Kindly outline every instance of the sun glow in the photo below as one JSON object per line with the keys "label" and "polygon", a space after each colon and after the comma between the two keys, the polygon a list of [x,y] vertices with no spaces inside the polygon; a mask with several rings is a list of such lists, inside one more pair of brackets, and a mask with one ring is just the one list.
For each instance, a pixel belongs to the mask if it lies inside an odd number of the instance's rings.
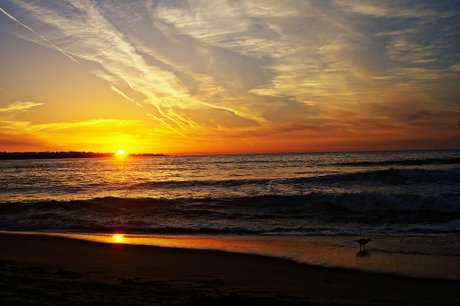
{"label": "sun glow", "polygon": [[125,151],[122,149],[118,149],[120,150],[117,150],[116,154],[119,156],[121,156],[125,155]]}
{"label": "sun glow", "polygon": [[115,234],[112,236],[112,240],[117,243],[122,243],[124,238],[125,237],[121,234]]}

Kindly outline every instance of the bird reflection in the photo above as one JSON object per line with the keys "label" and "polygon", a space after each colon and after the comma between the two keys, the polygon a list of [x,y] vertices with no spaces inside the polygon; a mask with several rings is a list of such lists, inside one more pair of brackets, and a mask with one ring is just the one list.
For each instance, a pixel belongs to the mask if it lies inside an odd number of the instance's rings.
{"label": "bird reflection", "polygon": [[361,258],[370,257],[371,253],[367,250],[361,250],[356,253],[356,257]]}

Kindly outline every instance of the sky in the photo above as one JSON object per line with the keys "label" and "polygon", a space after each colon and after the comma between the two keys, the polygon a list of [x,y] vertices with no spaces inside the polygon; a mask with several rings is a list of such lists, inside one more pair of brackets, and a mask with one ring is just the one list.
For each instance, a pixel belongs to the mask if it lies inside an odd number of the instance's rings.
{"label": "sky", "polygon": [[313,0],[159,1],[0,0],[0,151],[64,151],[68,150],[110,152],[121,148],[128,152],[180,154],[394,150],[460,148],[460,1],[354,1]]}

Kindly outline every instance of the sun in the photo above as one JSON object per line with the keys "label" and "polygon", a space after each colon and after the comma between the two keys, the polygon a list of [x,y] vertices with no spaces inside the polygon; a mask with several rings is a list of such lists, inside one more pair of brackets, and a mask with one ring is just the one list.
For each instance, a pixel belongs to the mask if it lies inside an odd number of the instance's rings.
{"label": "sun", "polygon": [[122,149],[118,149],[120,150],[117,150],[116,154],[119,156],[121,156],[125,155],[125,151]]}
{"label": "sun", "polygon": [[121,234],[115,234],[112,236],[112,240],[117,243],[119,243],[123,242],[123,240],[124,236]]}

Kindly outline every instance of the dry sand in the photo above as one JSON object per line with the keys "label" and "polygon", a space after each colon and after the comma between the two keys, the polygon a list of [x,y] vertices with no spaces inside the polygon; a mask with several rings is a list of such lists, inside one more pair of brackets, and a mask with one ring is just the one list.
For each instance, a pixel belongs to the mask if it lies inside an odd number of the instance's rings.
{"label": "dry sand", "polygon": [[217,251],[197,250],[116,244],[97,243],[66,238],[34,235],[0,234],[0,305],[59,304],[79,305],[89,304],[108,305],[162,305],[166,304],[209,305],[241,305],[246,302],[255,305],[279,305],[286,304],[305,305],[328,304],[391,305],[460,305],[460,281],[423,279],[304,265],[285,260],[254,255],[236,254]]}

